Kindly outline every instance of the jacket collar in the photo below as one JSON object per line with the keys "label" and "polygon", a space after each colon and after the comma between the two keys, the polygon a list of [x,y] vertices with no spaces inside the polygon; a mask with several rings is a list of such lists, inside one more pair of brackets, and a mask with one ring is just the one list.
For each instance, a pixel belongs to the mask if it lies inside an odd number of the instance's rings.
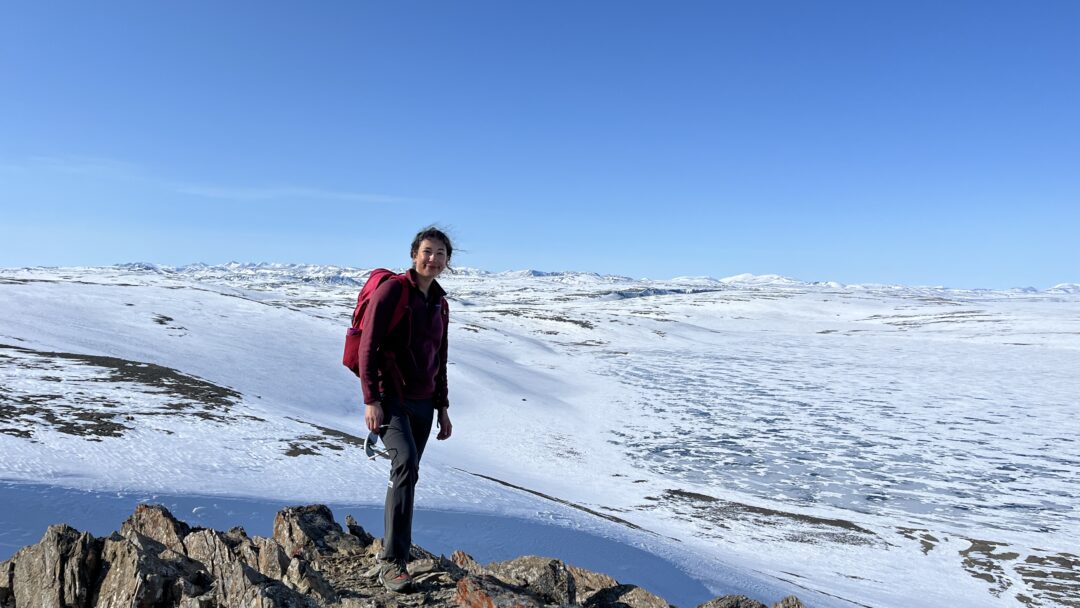
{"label": "jacket collar", "polygon": [[[429,289],[428,301],[439,300],[447,294],[436,279],[432,281],[432,283]],[[414,269],[410,267],[405,274],[410,284],[415,288],[419,290],[416,274]]]}

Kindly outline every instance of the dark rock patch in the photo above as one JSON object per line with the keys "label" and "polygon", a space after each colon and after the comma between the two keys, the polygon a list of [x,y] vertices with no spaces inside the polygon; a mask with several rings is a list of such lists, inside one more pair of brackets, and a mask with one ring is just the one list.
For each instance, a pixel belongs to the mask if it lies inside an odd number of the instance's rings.
{"label": "dark rock patch", "polygon": [[706,529],[725,530],[737,523],[777,529],[782,532],[786,540],[805,543],[832,542],[854,545],[867,545],[882,541],[875,533],[847,520],[822,518],[798,513],[788,512],[724,500],[698,493],[677,489],[669,489],[661,496],[645,497],[652,502],[639,506],[646,511],[663,507],[672,510],[680,517],[693,520],[702,524]]}
{"label": "dark rock patch", "polygon": [[[137,416],[190,416],[216,422],[229,422],[232,408],[242,399],[240,393],[168,367],[113,357],[42,351],[0,343],[0,381],[7,375],[34,380],[32,384],[42,388],[17,390],[0,382],[0,424],[7,423],[0,432],[31,439],[36,429],[45,428],[95,441],[120,436],[133,427],[129,424]],[[116,401],[105,384],[116,384],[121,393],[153,395],[160,404],[135,411],[124,411],[129,405]],[[42,390],[46,386],[63,384],[60,391]]]}
{"label": "dark rock patch", "polygon": [[899,534],[910,540],[915,540],[920,543],[923,554],[927,554],[936,547],[940,540],[931,534],[928,530],[920,529],[904,528],[896,528]]}
{"label": "dark rock patch", "polygon": [[561,315],[546,313],[541,311],[529,309],[494,309],[485,311],[485,314],[494,314],[504,316],[520,317],[544,321],[550,321],[575,325],[585,329],[595,329],[594,323],[581,319],[574,319]]}
{"label": "dark rock patch", "polygon": [[1022,563],[1015,565],[1014,569],[1039,598],[1047,600],[1053,604],[1073,608],[1080,608],[1080,557],[1067,553],[1057,553],[1053,554],[1028,555]]}
{"label": "dark rock patch", "polygon": [[306,455],[316,455],[325,450],[341,451],[348,447],[363,448],[364,440],[354,435],[334,429],[310,423],[297,418],[286,417],[290,420],[307,425],[318,430],[322,435],[307,434],[298,436],[295,440],[289,442],[289,446],[284,454],[294,457]]}

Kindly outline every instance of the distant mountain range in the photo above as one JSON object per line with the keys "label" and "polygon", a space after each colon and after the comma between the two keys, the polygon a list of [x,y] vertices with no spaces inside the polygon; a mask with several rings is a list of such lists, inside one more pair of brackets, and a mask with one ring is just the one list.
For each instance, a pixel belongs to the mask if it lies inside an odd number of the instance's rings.
{"label": "distant mountain range", "polygon": [[[538,278],[565,284],[614,284],[625,283],[704,286],[731,286],[810,287],[861,290],[941,290],[967,292],[982,292],[1080,294],[1080,283],[1061,283],[1042,290],[1032,287],[1019,287],[1001,290],[987,289],[957,289],[940,286],[909,286],[894,284],[845,284],[833,281],[804,281],[775,274],[759,275],[744,273],[718,279],[705,276],[680,276],[669,279],[634,278],[620,275],[602,275],[594,272],[578,271],[544,271],[531,269],[495,272],[469,267],[455,267],[449,276],[456,278]],[[145,262],[133,262],[107,267],[125,271],[180,275],[198,279],[231,280],[239,279],[280,282],[285,281],[334,285],[362,285],[372,269],[356,268],[331,265],[232,261],[224,264],[195,263],[179,266],[171,266]]]}

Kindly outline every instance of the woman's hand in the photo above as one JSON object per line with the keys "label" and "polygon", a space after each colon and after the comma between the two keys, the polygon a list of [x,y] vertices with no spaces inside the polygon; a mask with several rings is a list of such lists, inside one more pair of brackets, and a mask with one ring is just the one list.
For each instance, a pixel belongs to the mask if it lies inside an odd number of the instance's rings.
{"label": "woman's hand", "polygon": [[437,440],[444,440],[449,438],[452,433],[452,424],[448,412],[448,408],[443,408],[438,410],[438,422],[439,432],[437,436]]}
{"label": "woman's hand", "polygon": [[381,402],[376,402],[365,405],[365,420],[367,428],[372,432],[378,432],[383,420],[383,412],[381,406]]}

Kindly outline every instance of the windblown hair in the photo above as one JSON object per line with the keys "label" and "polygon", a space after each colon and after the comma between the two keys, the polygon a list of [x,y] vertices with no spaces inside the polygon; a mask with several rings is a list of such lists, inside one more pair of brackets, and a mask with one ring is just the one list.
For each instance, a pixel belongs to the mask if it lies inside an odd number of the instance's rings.
{"label": "windblown hair", "polygon": [[452,257],[453,247],[451,240],[443,230],[435,226],[429,226],[418,232],[412,241],[410,253],[410,259],[414,259],[423,240],[438,240],[445,244],[447,256],[447,270],[451,270],[449,263]]}

